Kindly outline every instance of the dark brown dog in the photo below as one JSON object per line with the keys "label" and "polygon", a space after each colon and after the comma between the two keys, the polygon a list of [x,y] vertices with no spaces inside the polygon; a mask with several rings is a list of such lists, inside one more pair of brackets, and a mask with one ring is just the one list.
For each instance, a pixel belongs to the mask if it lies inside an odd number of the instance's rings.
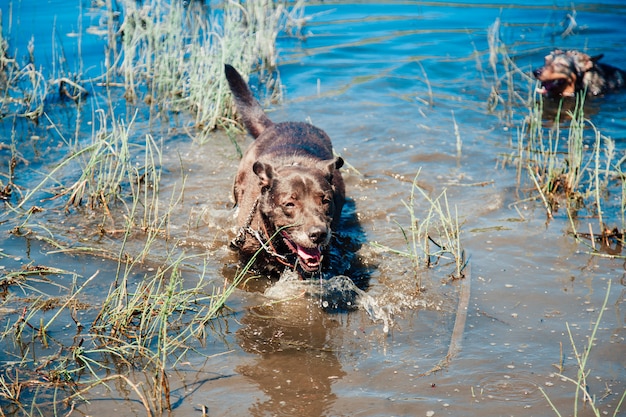
{"label": "dark brown dog", "polygon": [[589,95],[596,96],[605,94],[626,86],[626,72],[615,67],[598,62],[604,55],[592,57],[584,53],[572,50],[566,51],[556,49],[545,57],[545,63],[543,67],[538,68],[533,71],[534,76],[541,82],[541,87],[536,91],[551,98],[572,97],[581,92],[585,92]]}
{"label": "dark brown dog", "polygon": [[330,241],[332,231],[337,225],[344,202],[344,183],[339,169],[343,164],[343,159],[334,157],[330,139],[322,130],[306,123],[290,122],[274,123],[269,119],[241,76],[231,65],[225,65],[225,72],[238,111],[246,127],[255,140],[244,153],[234,183],[234,198],[238,208],[237,220],[239,231],[231,245],[237,249],[245,260],[249,259],[261,248],[265,249],[257,257],[256,266],[264,272],[282,271],[284,266],[299,267],[301,273],[311,274],[320,270],[322,263],[322,255]]}

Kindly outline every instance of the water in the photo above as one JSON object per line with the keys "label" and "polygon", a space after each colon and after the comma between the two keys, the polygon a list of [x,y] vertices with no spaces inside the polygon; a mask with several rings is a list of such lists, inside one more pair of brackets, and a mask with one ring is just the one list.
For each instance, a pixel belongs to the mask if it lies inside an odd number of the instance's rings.
{"label": "water", "polygon": [[[199,355],[190,354],[170,371],[173,415],[199,415],[204,405],[211,415],[389,416],[460,415],[555,416],[540,390],[544,390],[563,415],[573,415],[575,387],[557,373],[576,379],[576,363],[569,334],[581,352],[594,328],[610,280],[611,290],[589,361],[588,389],[602,411],[611,416],[626,386],[625,259],[596,256],[569,235],[570,223],[563,209],[549,221],[529,179],[501,161],[516,152],[518,128],[527,112],[523,101],[534,91],[534,81],[519,73],[515,80],[519,99],[496,103],[492,112],[488,108],[492,86],[506,74],[500,64],[494,72],[489,63],[489,27],[498,23],[500,37],[517,66],[528,75],[553,47],[583,49],[591,55],[604,53],[604,62],[626,69],[626,6],[617,1],[599,3],[542,1],[533,3],[489,2],[454,3],[440,2],[314,3],[307,5],[303,39],[280,38],[280,78],[285,87],[285,103],[270,106],[272,120],[309,120],[326,131],[350,167],[344,170],[349,199],[343,236],[352,249],[350,281],[341,276],[305,283],[287,277],[272,286],[262,279],[250,281],[228,301],[234,313],[213,323]],[[185,174],[185,198],[169,218],[168,235],[148,257],[147,264],[158,264],[174,241],[199,260],[186,266],[190,286],[205,263],[209,280],[219,285],[233,276],[237,261],[226,247],[234,227],[229,192],[238,156],[229,138],[220,131],[205,145],[194,144],[172,120],[171,125],[152,128],[165,138],[162,201],[180,191],[181,160]],[[11,32],[10,43],[22,57],[33,35],[38,63],[46,66],[63,45],[70,70],[82,69],[85,77],[97,75],[102,48],[100,12],[83,2],[81,20],[74,3],[17,1],[2,7],[3,29]],[[377,248],[372,242],[398,250],[407,248],[399,226],[410,224],[406,203],[417,171],[419,185],[434,197],[447,187],[448,200],[463,225],[461,239],[471,264],[470,295],[462,338],[453,340],[462,283],[448,279],[455,267],[447,261],[416,275],[411,260]],[[86,278],[99,270],[96,289],[86,297],[96,307],[115,276],[115,264],[106,256],[50,254],[55,248],[32,235],[48,236],[43,227],[30,235],[7,234],[16,225],[3,222],[1,271],[13,271],[27,265],[59,265]],[[17,166],[16,184],[35,185],[67,149],[44,119],[39,126],[30,125],[14,143],[25,163]],[[89,243],[114,257],[121,234],[82,234],[84,216],[62,212],[63,200],[42,201],[47,228],[74,246]],[[624,92],[591,102],[588,115],[601,132],[615,141],[617,161],[626,153],[626,114]],[[77,406],[92,415],[146,414],[123,385],[90,393],[90,403]],[[72,104],[51,103],[50,119],[63,131],[73,132]],[[1,173],[8,173],[12,120],[2,119]],[[3,343],[2,374],[13,375],[19,353],[11,343]],[[606,224],[623,229],[617,193],[608,196]],[[433,372],[446,356],[453,341],[460,348],[440,372]],[[9,305],[0,312],[4,325],[21,313]],[[578,218],[580,231],[597,226],[595,218]],[[415,211],[422,220],[428,205],[418,198]],[[13,296],[28,297],[31,291],[9,288]],[[573,17],[577,24],[570,36],[562,37]],[[82,26],[81,54],[77,54],[79,22]],[[591,415],[590,408],[580,405],[579,415]],[[72,278],[64,276],[61,285],[72,287]],[[150,130],[138,123],[137,130]]]}

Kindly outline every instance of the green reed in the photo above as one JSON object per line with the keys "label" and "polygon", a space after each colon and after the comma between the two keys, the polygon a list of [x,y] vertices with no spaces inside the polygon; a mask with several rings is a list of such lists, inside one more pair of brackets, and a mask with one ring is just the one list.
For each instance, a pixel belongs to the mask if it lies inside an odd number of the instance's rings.
{"label": "green reed", "polygon": [[[536,81],[520,68],[509,55],[507,46],[499,39],[500,22],[498,18],[488,31],[489,53],[488,59],[492,74],[492,92],[487,108],[494,113],[502,105],[499,116],[505,124],[514,126],[517,133],[517,140],[509,155],[500,155],[499,162],[503,167],[512,162],[516,166],[518,183],[521,188],[528,180],[536,193],[527,199],[540,199],[550,220],[564,205],[576,238],[580,237],[575,219],[582,210],[596,219],[598,230],[594,233],[603,240],[616,239],[625,243],[621,232],[613,232],[607,223],[616,222],[622,230],[625,226],[626,188],[621,167],[623,160],[618,161],[614,141],[602,133],[585,115],[585,94],[580,94],[574,99],[565,99],[556,104],[555,114],[548,113],[545,107],[553,107],[554,103],[544,102],[544,98],[534,93]],[[620,219],[607,215],[608,207],[620,213]],[[620,202],[618,209],[612,201],[616,191]],[[528,91],[527,98],[522,91]]]}
{"label": "green reed", "polygon": [[161,112],[191,112],[200,140],[206,140],[206,132],[229,123],[235,117],[229,91],[223,76],[224,63],[232,64],[246,74],[258,70],[259,78],[265,84],[269,98],[280,94],[280,87],[276,72],[277,51],[275,45],[279,32],[287,28],[287,24],[303,20],[297,18],[304,2],[298,1],[288,9],[284,3],[266,0],[241,3],[227,1],[218,5],[206,5],[195,2],[186,5],[176,2],[158,1],[149,8],[139,6],[135,1],[121,1],[124,18],[119,28],[110,31],[123,34],[109,43],[110,63],[107,74],[112,86],[117,74],[121,77],[127,99],[134,101],[140,97],[152,108]]}
{"label": "green reed", "polygon": [[106,0],[95,12],[101,14],[106,23],[107,45],[103,59],[104,73],[87,80],[83,72],[83,67],[80,34],[76,53],[79,57],[76,68],[69,69],[63,48],[57,44],[56,28],[52,28],[52,58],[50,74],[46,74],[35,61],[35,41],[29,43],[27,58],[22,62],[10,56],[10,46],[0,25],[0,70],[3,80],[0,93],[0,119],[9,116],[22,117],[37,121],[45,114],[48,106],[47,98],[55,94],[79,103],[90,93],[89,86],[96,85],[104,86],[109,100],[119,97],[118,91],[121,86],[124,98],[135,105],[142,101],[156,114],[166,118],[181,112],[193,114],[195,130],[190,128],[190,135],[206,141],[210,130],[232,123],[235,116],[230,94],[223,78],[223,67],[226,62],[232,64],[244,74],[256,72],[270,100],[281,96],[280,82],[276,69],[277,56],[276,41],[280,31],[299,34],[306,21],[302,16],[305,1],[288,2],[264,0],[240,3],[229,1],[218,3],[191,2],[187,4],[162,0],[155,1],[148,7],[131,0],[118,1]]}
{"label": "green reed", "polygon": [[[620,207],[624,207],[624,178],[620,170],[621,161],[616,161],[615,141],[601,133],[595,125],[584,115],[584,98],[579,97],[574,108],[566,114],[567,125],[565,129],[558,116],[551,126],[545,128],[542,118],[542,102],[530,110],[518,133],[518,170],[525,165],[530,179],[544,204],[549,219],[564,202],[570,221],[582,210],[586,211],[596,218],[599,230],[597,233],[600,237],[608,231],[606,222],[621,220],[620,224],[624,226],[623,213],[620,219],[611,219],[606,216],[604,207],[609,205],[609,201],[616,188],[619,188]],[[571,221],[572,228],[576,236],[575,222]],[[594,145],[586,146],[591,140]]]}
{"label": "green reed", "polygon": [[[530,85],[528,89],[532,97],[535,82],[528,82],[528,76],[518,77],[519,69],[506,54],[502,54],[502,66],[508,75],[499,77],[494,69],[494,85],[492,97],[493,109],[503,103],[505,108],[503,121],[508,124],[512,119],[517,128],[517,143],[512,153],[501,158],[502,166],[511,161],[516,164],[519,187],[529,178],[544,205],[548,218],[552,218],[564,203],[571,231],[576,240],[587,247],[591,256],[619,257],[624,245],[623,231],[626,226],[624,211],[626,204],[626,177],[621,168],[626,158],[617,159],[614,140],[604,135],[584,114],[584,95],[579,95],[572,107],[564,100],[560,101],[553,121],[544,120],[545,103],[542,96],[527,101],[519,100],[517,104],[503,99],[501,92],[513,88],[522,91],[524,83]],[[581,401],[595,416],[606,415],[619,416],[626,397],[626,391],[621,394],[614,410],[601,410],[597,403],[597,398],[589,393],[587,383],[591,373],[588,364],[602,317],[607,305],[611,284],[609,280],[605,299],[586,346],[581,350],[576,346],[569,324],[567,330],[576,361],[576,377],[564,376],[563,353],[559,361],[559,377],[573,384],[575,390],[573,409],[563,414],[550,398],[548,390],[539,387],[556,416],[569,415],[578,416],[584,414],[580,408]],[[589,233],[579,231],[583,211],[596,220],[598,230],[594,233],[589,222]],[[619,200],[618,219],[607,215],[607,207],[614,205],[615,195]],[[496,31],[492,36],[491,44],[506,51],[506,47],[500,42]],[[611,231],[606,222],[618,222],[622,230]],[[520,111],[521,106],[523,112],[527,112],[521,122],[515,122],[515,113]],[[493,58],[500,52],[492,47],[491,52]],[[509,85],[505,88],[501,87],[503,82]],[[565,111],[566,104],[572,108]],[[611,241],[617,242],[611,248]],[[595,241],[601,242],[599,248]]]}
{"label": "green reed", "polygon": [[[115,381],[125,383],[138,394],[148,413],[160,414],[171,408],[169,385],[166,372],[173,367],[191,350],[198,354],[197,348],[206,337],[206,326],[219,316],[228,298],[245,277],[250,264],[232,281],[223,286],[207,281],[206,264],[190,288],[185,279],[195,275],[192,265],[196,257],[182,254],[175,243],[167,249],[162,246],[168,238],[167,230],[171,213],[181,203],[184,189],[184,174],[179,189],[171,191],[171,197],[162,202],[161,184],[162,144],[146,133],[143,146],[131,142],[135,123],[109,122],[108,114],[101,110],[99,126],[94,126],[91,142],[82,146],[74,141],[64,140],[71,156],[45,177],[43,182],[55,182],[54,177],[67,167],[79,167],[77,179],[56,196],[67,199],[66,208],[76,208],[75,217],[84,212],[102,216],[100,228],[116,228],[123,222],[122,237],[119,241],[117,260],[118,268],[109,293],[92,323],[78,323],[72,305],[95,276],[74,289],[51,307],[56,309],[51,319],[42,320],[42,308],[49,296],[42,292],[1,336],[4,342],[9,337],[33,351],[58,346],[61,352],[50,360],[47,375],[50,390],[65,387],[58,401],[79,400],[93,388]],[[49,333],[61,315],[71,316],[81,337],[72,343],[50,338]],[[6,289],[19,287],[26,293],[38,292],[37,287],[21,281],[29,274],[25,271],[6,275],[1,283]],[[17,378],[0,386],[0,396],[19,403],[16,393],[33,382],[32,377],[22,381]],[[62,252],[91,253],[89,246],[66,246],[55,238],[55,230],[42,239],[54,245]],[[20,228],[37,230],[39,225],[28,215]],[[110,375],[112,363],[117,368],[133,370],[132,375],[120,374]],[[19,210],[34,198],[34,192],[29,192],[15,209]],[[37,268],[31,274],[58,273],[63,271]],[[146,262],[156,266],[153,272],[146,273]],[[162,253],[166,257],[160,262],[155,253]],[[33,398],[34,410],[39,406]],[[144,379],[140,385],[137,378]]]}
{"label": "green reed", "polygon": [[[52,28],[52,59],[50,63],[52,67],[51,74],[47,74],[35,60],[35,45],[34,38],[28,43],[26,58],[20,60],[10,55],[11,47],[4,33],[4,29],[0,22],[0,86],[0,121],[4,118],[24,118],[38,123],[41,117],[45,115],[48,105],[48,99],[56,94],[63,98],[68,98],[78,103],[87,95],[87,90],[82,86],[82,82],[76,74],[69,73],[65,67],[66,58],[62,47],[57,44],[56,28]],[[2,16],[2,10],[0,10],[0,19]]]}
{"label": "green reed", "polygon": [[500,33],[501,21],[498,17],[488,29],[487,38],[489,49],[488,62],[491,72],[490,77],[492,81],[491,89],[489,97],[487,101],[487,110],[491,113],[497,114],[506,125],[513,125],[515,122],[515,110],[519,105],[528,106],[532,104],[532,93],[525,97],[519,87],[519,83],[524,83],[528,86],[527,90],[532,91],[532,85],[534,85],[534,80],[524,71],[517,66],[514,59],[510,56],[507,45],[500,39]]}
{"label": "green reed", "polygon": [[[122,381],[137,393],[149,414],[161,415],[171,408],[171,395],[167,374],[190,352],[197,356],[206,338],[206,326],[221,314],[228,298],[244,280],[254,259],[239,272],[234,279],[223,286],[218,286],[208,280],[206,265],[198,272],[188,266],[193,258],[183,253],[169,258],[151,272],[146,269],[139,256],[131,260],[124,256],[119,257],[120,271],[92,322],[83,323],[76,317],[74,304],[98,273],[67,290],[67,295],[52,304],[43,302],[51,298],[43,293],[12,321],[8,321],[0,339],[5,344],[12,340],[33,353],[32,363],[24,353],[14,377],[0,374],[0,398],[13,402],[18,407],[28,408],[20,397],[34,384],[43,391],[60,389],[58,401],[51,404],[56,408],[70,400],[80,403],[89,391],[112,381]],[[61,314],[71,316],[77,331],[72,343],[53,336],[48,333]],[[35,351],[57,352],[48,356],[46,368],[31,374],[27,369],[38,360]],[[33,398],[33,412],[47,406],[47,400],[40,404]],[[44,308],[55,311],[50,319],[42,320]],[[64,273],[58,270],[46,270],[39,268],[39,273]],[[29,292],[30,287],[21,284],[24,291]],[[18,285],[12,282],[5,282],[6,286]],[[152,248],[144,247],[146,252]]]}
{"label": "green reed", "polygon": [[[123,120],[114,120],[110,129],[107,114],[102,110],[96,111],[99,128],[92,133],[91,143],[86,146],[92,150],[82,155],[76,161],[81,174],[79,178],[65,189],[61,194],[68,194],[67,207],[73,206],[78,207],[84,205],[91,210],[101,207],[108,212],[112,203],[124,200],[123,188],[131,179],[133,171],[130,139],[133,135],[132,131],[133,119],[127,127]],[[79,152],[81,145],[77,145]]]}
{"label": "green reed", "polygon": [[[621,395],[615,409],[611,414],[609,410],[602,411],[596,403],[597,398],[589,392],[587,381],[592,373],[587,364],[597,340],[596,335],[598,330],[605,310],[607,306],[611,287],[611,281],[609,278],[604,301],[594,325],[592,332],[588,339],[587,345],[581,351],[576,345],[569,324],[566,324],[568,334],[576,362],[576,377],[574,378],[564,375],[562,369],[557,375],[564,380],[573,384],[575,389],[573,404],[573,411],[566,414],[575,417],[581,416],[580,403],[581,401],[591,410],[594,416],[599,417],[603,415],[611,415],[614,417],[620,415],[620,410],[626,398],[626,390]],[[539,389],[556,415],[560,417],[563,415],[550,398],[544,387],[539,387]]]}
{"label": "green reed", "polygon": [[[415,275],[419,285],[421,288],[421,270],[436,265],[441,261],[450,261],[454,266],[454,270],[451,274],[452,278],[462,278],[467,262],[461,240],[461,229],[457,211],[452,212],[450,207],[445,188],[440,194],[433,198],[418,184],[419,170],[413,181],[408,201],[402,201],[409,216],[409,227],[396,222],[404,238],[406,245],[406,250],[398,250],[373,242],[374,246],[410,259],[413,264]],[[419,201],[426,201],[427,207],[426,212],[418,213]]]}

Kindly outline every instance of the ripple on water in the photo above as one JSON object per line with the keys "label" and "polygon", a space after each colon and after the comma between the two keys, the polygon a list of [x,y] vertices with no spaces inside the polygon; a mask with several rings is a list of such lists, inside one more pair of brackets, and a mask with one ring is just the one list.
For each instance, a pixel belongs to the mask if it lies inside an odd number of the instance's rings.
{"label": "ripple on water", "polygon": [[544,311],[544,317],[547,318],[554,318],[563,317],[564,315],[565,314],[561,311],[557,309],[553,308],[546,308]]}
{"label": "ripple on water", "polygon": [[543,400],[543,396],[539,389],[539,385],[535,380],[538,376],[521,373],[514,373],[505,374],[498,372],[487,372],[479,381],[478,387],[480,391],[481,396],[498,401],[520,401],[528,403],[534,403]]}

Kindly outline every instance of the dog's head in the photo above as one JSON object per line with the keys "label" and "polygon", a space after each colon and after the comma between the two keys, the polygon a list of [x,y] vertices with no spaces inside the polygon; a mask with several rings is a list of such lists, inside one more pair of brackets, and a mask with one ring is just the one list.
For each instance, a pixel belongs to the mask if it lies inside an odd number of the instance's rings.
{"label": "dog's head", "polygon": [[533,71],[534,76],[541,82],[541,86],[537,91],[542,94],[551,97],[574,96],[578,91],[582,91],[584,88],[583,78],[585,73],[593,68],[595,64],[603,55],[592,57],[581,52],[572,50],[568,51],[558,50],[558,48],[545,57],[545,62],[543,67],[538,68]]}
{"label": "dog's head", "polygon": [[331,236],[331,226],[334,217],[339,215],[336,209],[336,197],[332,179],[335,171],[343,165],[343,160],[339,157],[334,159],[305,165],[296,164],[274,167],[271,163],[256,161],[252,169],[259,179],[261,190],[259,209],[269,227],[279,232],[282,242],[279,246],[297,256],[298,262],[303,270],[310,273],[318,271],[321,267],[322,249],[329,244]]}

